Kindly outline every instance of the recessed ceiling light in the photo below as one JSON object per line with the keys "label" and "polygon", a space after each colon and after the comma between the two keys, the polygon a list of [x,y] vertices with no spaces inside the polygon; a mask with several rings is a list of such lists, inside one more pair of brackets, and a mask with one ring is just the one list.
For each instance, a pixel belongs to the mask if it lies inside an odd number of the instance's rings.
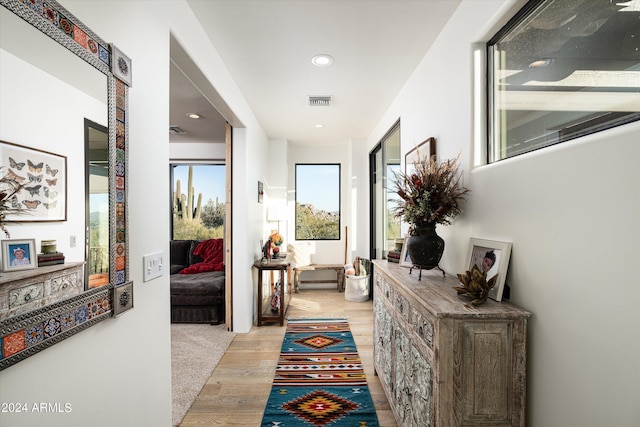
{"label": "recessed ceiling light", "polygon": [[198,119],[202,118],[202,116],[196,113],[187,113],[186,116],[192,119]]}
{"label": "recessed ceiling light", "polygon": [[325,126],[322,124],[316,124],[315,127],[318,128],[322,128]]}
{"label": "recessed ceiling light", "polygon": [[334,61],[333,57],[327,54],[318,54],[320,55],[315,55],[311,60],[312,64],[319,67],[323,67],[330,66],[333,62]]}

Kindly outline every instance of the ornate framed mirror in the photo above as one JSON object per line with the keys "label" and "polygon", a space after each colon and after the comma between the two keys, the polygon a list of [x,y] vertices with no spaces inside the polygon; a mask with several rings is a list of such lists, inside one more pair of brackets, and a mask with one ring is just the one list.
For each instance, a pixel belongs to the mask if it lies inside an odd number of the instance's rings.
{"label": "ornate framed mirror", "polygon": [[[0,371],[89,327],[131,308],[133,287],[129,279],[127,217],[127,194],[128,92],[131,81],[131,61],[112,45],[102,40],[56,1],[14,0],[0,0],[0,69],[4,105],[12,108],[0,108],[0,139],[21,139],[17,144],[41,148],[45,142],[49,151],[69,157],[67,200],[71,200],[68,220],[45,226],[62,227],[62,234],[71,232],[73,241],[75,228],[80,229],[85,243],[83,254],[62,264],[0,274]],[[102,246],[100,274],[103,280],[90,286],[90,281],[97,273],[93,270],[95,246]],[[26,114],[38,111],[36,124],[23,121],[13,110],[21,111]],[[107,132],[101,143],[91,136],[87,127]],[[46,142],[37,136],[36,128],[46,128]],[[92,219],[93,208],[101,205],[102,214]],[[101,236],[96,241],[90,232],[97,227]],[[99,194],[101,201],[92,200],[92,194]],[[39,51],[31,52],[29,45],[39,47]],[[42,173],[42,178],[55,179]],[[36,234],[38,229],[31,227],[31,232]],[[12,165],[0,165],[9,169]]]}

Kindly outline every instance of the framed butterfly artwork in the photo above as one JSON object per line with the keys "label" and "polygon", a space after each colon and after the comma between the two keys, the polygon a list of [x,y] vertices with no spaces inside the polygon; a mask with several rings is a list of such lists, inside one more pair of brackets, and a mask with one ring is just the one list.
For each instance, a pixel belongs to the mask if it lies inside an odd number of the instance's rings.
{"label": "framed butterfly artwork", "polygon": [[67,157],[46,151],[35,149],[4,141],[0,141],[0,176],[19,185],[21,189],[4,202],[9,209],[6,215],[5,222],[28,222],[65,221],[67,217]]}

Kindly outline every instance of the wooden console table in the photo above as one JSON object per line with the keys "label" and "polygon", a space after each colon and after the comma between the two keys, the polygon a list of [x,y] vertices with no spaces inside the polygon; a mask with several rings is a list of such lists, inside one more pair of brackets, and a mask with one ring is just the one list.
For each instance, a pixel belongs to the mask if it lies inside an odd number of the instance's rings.
{"label": "wooden console table", "polygon": [[[284,317],[291,298],[291,283],[287,279],[288,276],[287,271],[291,263],[286,259],[273,259],[266,261],[259,260],[254,262],[253,267],[258,270],[258,286],[257,307],[258,311],[257,322],[257,326],[261,326],[265,322],[274,322],[279,321],[280,326],[284,326]],[[269,286],[270,291],[266,297],[266,302],[263,290],[263,271],[279,271],[279,280]],[[271,307],[270,300],[276,284],[279,284],[280,302],[280,309],[274,312]]]}
{"label": "wooden console table", "polygon": [[68,262],[68,263],[11,272],[4,272],[0,277],[0,320],[19,315],[78,294],[84,291],[84,281],[83,272],[84,262]]}
{"label": "wooden console table", "polygon": [[526,379],[526,341],[528,312],[508,303],[489,300],[477,307],[471,306],[468,299],[458,296],[452,287],[458,285],[458,280],[429,271],[422,272],[422,281],[418,277],[418,272],[381,260],[374,260],[374,365],[398,424],[404,426],[438,427],[476,426],[525,427]]}

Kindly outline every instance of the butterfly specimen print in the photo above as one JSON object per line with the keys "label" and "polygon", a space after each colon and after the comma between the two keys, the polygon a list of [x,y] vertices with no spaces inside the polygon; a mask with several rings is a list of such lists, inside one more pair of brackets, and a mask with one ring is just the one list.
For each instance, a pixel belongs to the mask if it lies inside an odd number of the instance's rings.
{"label": "butterfly specimen print", "polygon": [[18,200],[17,195],[15,195],[10,199],[11,203],[11,207],[14,209],[21,209],[21,206]]}
{"label": "butterfly specimen print", "polygon": [[22,203],[29,209],[36,209],[41,202],[40,200],[23,200]]}
{"label": "butterfly specimen print", "polygon": [[57,203],[57,201],[52,201],[54,202],[45,202],[44,201],[43,206],[48,209],[52,209],[56,207]]}
{"label": "butterfly specimen print", "polygon": [[45,179],[48,185],[51,186],[55,186],[57,182],[58,179],[56,178],[52,178],[54,179]]}
{"label": "butterfly specimen print", "polygon": [[51,176],[54,177],[55,177],[59,170],[57,169],[52,169],[47,163],[46,168],[46,173]]}
{"label": "butterfly specimen print", "polygon": [[29,187],[24,187],[31,195],[32,196],[41,194],[39,192],[39,191],[42,186],[43,185],[35,185],[37,186]]}
{"label": "butterfly specimen print", "polygon": [[11,180],[13,180],[21,184],[26,180],[26,178],[18,175],[13,172],[14,171],[9,170],[7,173],[7,178]]}
{"label": "butterfly specimen print", "polygon": [[28,165],[31,172],[40,173],[42,170],[43,166],[43,162],[37,163],[39,164],[34,164],[31,160],[27,160]]}
{"label": "butterfly specimen print", "polygon": [[29,173],[28,172],[28,177],[30,182],[35,182],[33,183],[41,182],[43,177],[43,174],[36,175]]}
{"label": "butterfly specimen print", "polygon": [[44,187],[43,191],[45,196],[51,199],[53,199],[60,193],[51,190],[47,187]]}
{"label": "butterfly specimen print", "polygon": [[11,167],[17,169],[19,172],[25,166],[25,162],[18,163],[11,157],[9,157],[10,165]]}

